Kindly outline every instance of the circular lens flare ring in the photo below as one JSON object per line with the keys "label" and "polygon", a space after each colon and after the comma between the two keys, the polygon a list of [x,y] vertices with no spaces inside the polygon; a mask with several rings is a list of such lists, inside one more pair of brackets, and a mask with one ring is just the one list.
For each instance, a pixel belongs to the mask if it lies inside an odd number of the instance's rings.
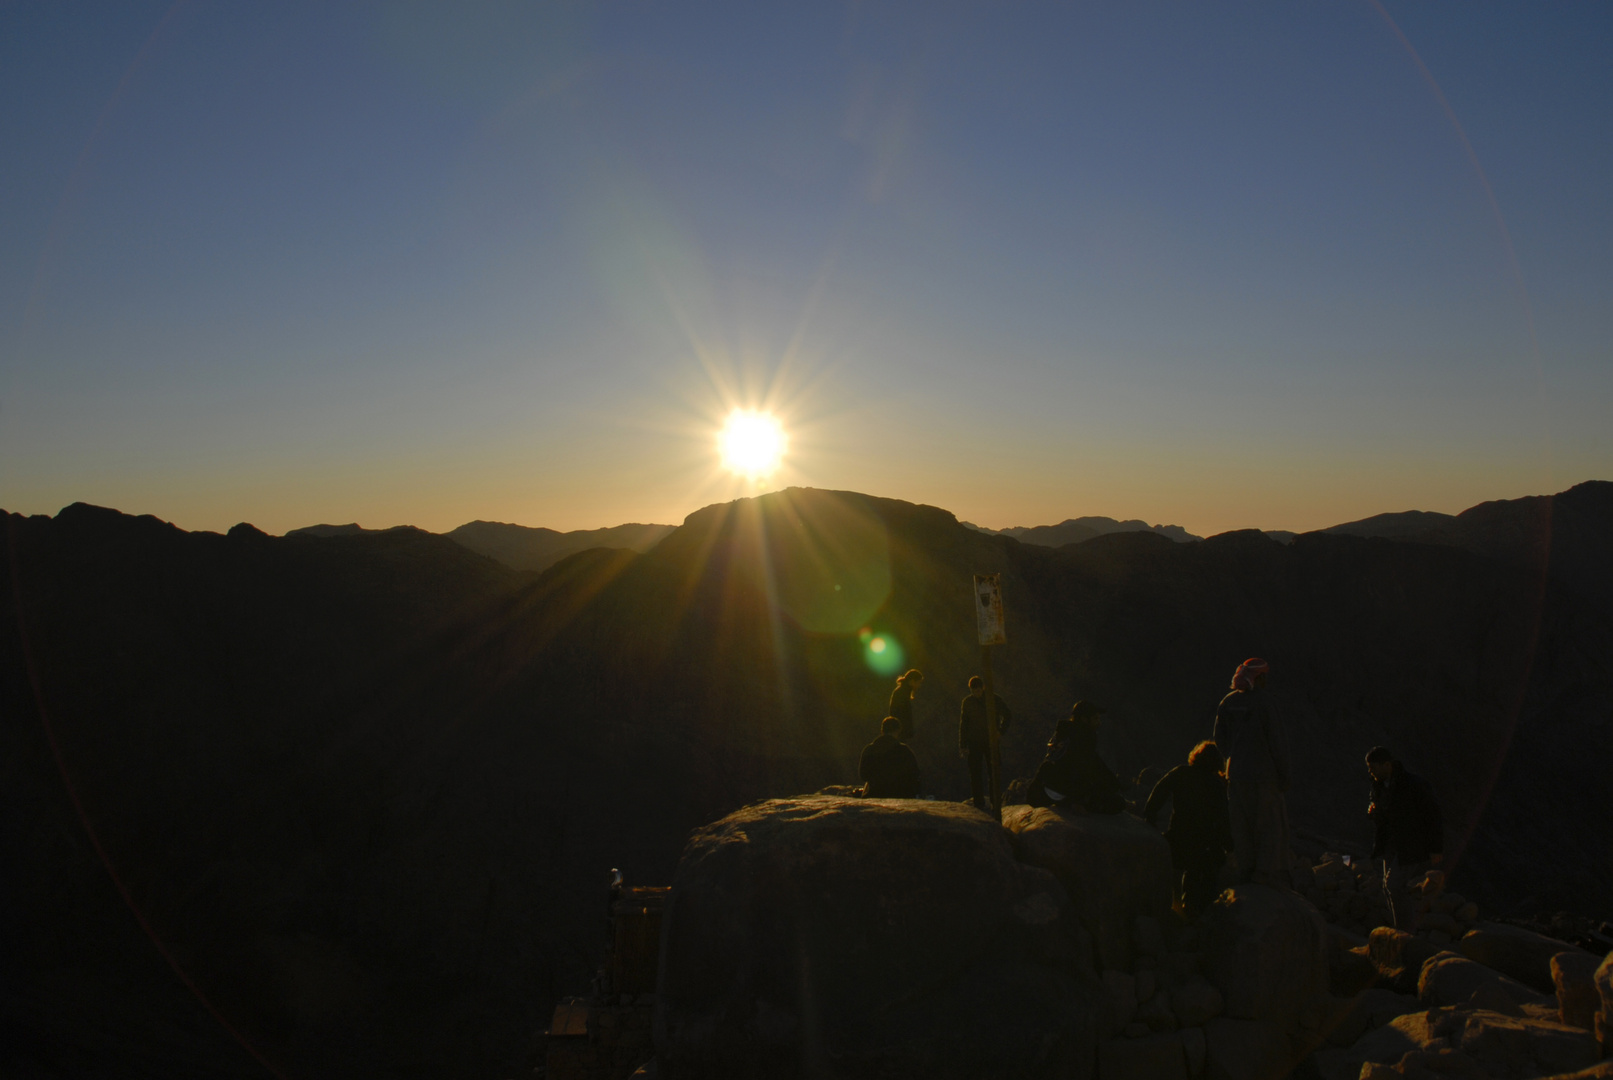
{"label": "circular lens flare ring", "polygon": [[731,471],[752,480],[763,479],[778,470],[787,448],[788,440],[778,420],[769,413],[736,409],[728,417],[718,436],[718,446],[723,465]]}

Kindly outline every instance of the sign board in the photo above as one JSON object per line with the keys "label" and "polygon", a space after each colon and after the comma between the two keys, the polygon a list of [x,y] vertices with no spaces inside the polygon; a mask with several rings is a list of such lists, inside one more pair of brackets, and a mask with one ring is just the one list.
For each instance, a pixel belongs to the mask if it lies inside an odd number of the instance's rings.
{"label": "sign board", "polygon": [[980,645],[984,646],[1006,644],[1000,574],[974,575],[974,592],[976,603],[977,627]]}

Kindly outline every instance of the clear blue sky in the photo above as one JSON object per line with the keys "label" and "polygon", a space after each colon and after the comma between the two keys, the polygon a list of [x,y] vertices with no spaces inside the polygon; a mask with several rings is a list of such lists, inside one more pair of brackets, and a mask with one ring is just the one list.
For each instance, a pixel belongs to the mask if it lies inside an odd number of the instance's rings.
{"label": "clear blue sky", "polygon": [[932,503],[994,527],[1100,514],[1180,523],[1201,534],[1234,527],[1305,528],[1408,507],[1450,511],[1613,474],[1613,5],[1372,3],[1198,4],[145,4],[0,5],[0,507],[39,514],[80,499],[216,530],[247,519],[272,532],[324,520],[446,528],[476,517],[563,528],[668,520],[745,489],[714,472],[713,426],[732,405],[767,405],[787,420],[792,455],[774,483],[813,483]]}

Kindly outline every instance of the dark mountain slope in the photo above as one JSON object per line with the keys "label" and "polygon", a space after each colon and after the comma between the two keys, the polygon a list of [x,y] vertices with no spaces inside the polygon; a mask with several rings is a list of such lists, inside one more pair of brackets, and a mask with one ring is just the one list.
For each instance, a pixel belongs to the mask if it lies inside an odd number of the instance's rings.
{"label": "dark mountain slope", "polygon": [[[7,865],[8,954],[32,993],[7,1004],[6,1022],[46,1056],[76,1044],[108,1074],[225,1074],[256,1069],[161,967],[89,850],[45,743],[17,630],[17,601],[66,766],[137,904],[216,1006],[291,1075],[484,1076],[516,1071],[554,996],[582,987],[596,958],[602,882],[613,864],[640,882],[666,881],[688,830],[750,800],[847,781],[883,710],[892,675],[873,671],[860,631],[894,641],[927,674],[915,744],[932,791],[961,798],[967,782],[955,752],[956,703],[977,663],[968,575],[1004,572],[1010,643],[996,654],[1000,682],[1019,719],[1004,744],[1008,775],[1029,773],[1053,721],[1079,696],[1110,706],[1103,748],[1123,771],[1175,762],[1201,736],[1234,665],[1252,652],[1268,656],[1305,780],[1292,794],[1296,819],[1324,835],[1364,839],[1361,752],[1386,740],[1434,782],[1460,840],[1459,887],[1483,900],[1606,909],[1610,896],[1607,817],[1613,642],[1605,619],[1568,590],[1502,561],[1447,546],[1311,535],[1284,546],[1250,531],[1179,545],[1151,532],[1117,533],[1057,551],[967,530],[943,510],[845,493],[795,490],[700,510],[646,555],[596,549],[569,557],[534,579],[419,531],[274,539],[242,526],[223,538],[89,508],[6,523],[17,583],[1,612]],[[136,1059],[115,1032],[176,1031],[169,1057]]]}
{"label": "dark mountain slope", "polygon": [[491,557],[517,570],[542,571],[560,559],[577,552],[593,548],[623,548],[641,552],[647,551],[673,530],[675,526],[650,524],[627,524],[606,528],[565,532],[497,522],[473,521],[444,534],[471,550]]}
{"label": "dark mountain slope", "polygon": [[1398,539],[1404,539],[1418,536],[1455,520],[1452,515],[1434,512],[1413,510],[1380,514],[1356,521],[1341,524],[1317,531],[1331,534]]}

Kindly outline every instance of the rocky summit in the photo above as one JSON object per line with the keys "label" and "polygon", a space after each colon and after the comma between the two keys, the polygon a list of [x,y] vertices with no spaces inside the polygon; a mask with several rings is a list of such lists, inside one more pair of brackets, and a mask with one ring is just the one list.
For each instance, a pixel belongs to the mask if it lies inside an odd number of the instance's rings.
{"label": "rocky summit", "polygon": [[[244,523],[219,536],[80,503],[52,517],[5,515],[0,629],[0,1072],[98,1076],[303,1076],[475,1078],[523,1075],[557,1003],[591,985],[611,867],[644,888],[673,883],[687,838],[747,806],[851,782],[901,666],[925,670],[911,742],[935,815],[970,791],[957,750],[958,703],[980,662],[968,583],[975,572],[1001,572],[1009,643],[995,651],[997,689],[1014,711],[1001,750],[1007,780],[1031,775],[1055,722],[1080,698],[1108,709],[1097,743],[1135,809],[1150,783],[1205,736],[1234,666],[1253,653],[1272,661],[1271,695],[1295,746],[1290,810],[1304,864],[1294,898],[1324,920],[1327,993],[1351,1000],[1340,1030],[1380,1030],[1397,1009],[1469,1008],[1445,994],[1418,1001],[1422,966],[1445,951],[1512,980],[1480,991],[1490,1014],[1517,984],[1542,999],[1579,987],[1562,1017],[1585,1022],[1584,959],[1552,965],[1562,945],[1591,947],[1612,906],[1613,629],[1605,569],[1613,563],[1613,484],[1586,484],[1551,497],[1485,505],[1414,537],[1305,534],[1284,545],[1251,530],[1178,543],[1151,531],[1115,532],[1054,550],[968,529],[943,509],[843,492],[793,489],[698,510],[651,549],[578,551],[533,574],[416,529],[271,537]],[[1070,1014],[1101,985],[1103,1024],[1018,1053],[1015,1068],[1051,1067],[1088,1040],[1098,1069],[1256,1071],[1347,1047],[1293,1040],[1332,1013],[1299,999],[1314,987],[1314,922],[1246,889],[1196,932],[1271,936],[1290,959],[1246,958],[1239,937],[1194,940],[1169,921],[1169,852],[1144,823],[1009,807],[1002,830],[961,809],[943,834],[1004,883],[990,903],[1014,929],[1022,901],[1091,936],[1091,980],[1048,926],[983,967],[979,986],[1030,978],[1047,1000],[1001,1022],[1015,1032]],[[1446,815],[1448,884],[1415,934],[1394,936],[1364,858],[1371,846],[1363,752],[1381,742],[1428,782]],[[771,983],[778,1016],[743,1018],[717,988],[666,1015],[688,1061],[727,1059],[702,1024],[819,1031],[848,1063],[896,1053],[860,1012],[803,1011]],[[784,826],[749,858],[794,875]],[[929,967],[938,1011],[978,984]],[[731,930],[765,940],[765,890]],[[648,1030],[647,1003],[616,1001],[623,1020]],[[969,1061],[971,1028],[959,1021],[949,1047]],[[1250,964],[1282,992],[1231,980]],[[1032,869],[1059,890],[1017,892]],[[911,1048],[898,1060],[948,1066]]]}

